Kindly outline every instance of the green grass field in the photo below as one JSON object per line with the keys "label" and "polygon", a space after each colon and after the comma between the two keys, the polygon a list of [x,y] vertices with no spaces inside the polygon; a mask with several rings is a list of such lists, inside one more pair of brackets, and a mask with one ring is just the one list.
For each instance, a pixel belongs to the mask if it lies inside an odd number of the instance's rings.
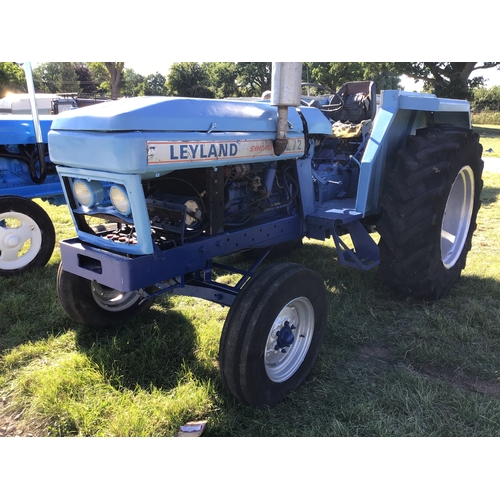
{"label": "green grass field", "polygon": [[[500,198],[500,174],[485,172],[481,208],[468,264],[459,283],[448,296],[432,304],[393,296],[382,284],[376,270],[364,272],[339,266],[332,242],[305,241],[304,248],[290,253],[285,259],[306,265],[324,276],[329,302],[329,325],[320,357],[307,382],[275,408],[260,410],[239,405],[221,384],[217,361],[220,334],[228,309],[189,297],[163,297],[146,315],[111,330],[98,330],[76,325],[64,313],[57,298],[55,282],[60,256],[57,248],[46,268],[20,277],[0,280],[0,418],[15,418],[16,427],[37,436],[175,436],[179,426],[193,420],[207,420],[204,436],[500,436]],[[44,205],[56,224],[58,240],[74,235],[67,208]],[[228,275],[220,278],[229,281],[235,278]]]}
{"label": "green grass field", "polygon": [[483,156],[487,158],[489,157],[496,158],[500,158],[500,125],[492,125],[474,124],[473,122],[473,128],[476,132],[480,134],[481,138],[481,143],[483,146]]}

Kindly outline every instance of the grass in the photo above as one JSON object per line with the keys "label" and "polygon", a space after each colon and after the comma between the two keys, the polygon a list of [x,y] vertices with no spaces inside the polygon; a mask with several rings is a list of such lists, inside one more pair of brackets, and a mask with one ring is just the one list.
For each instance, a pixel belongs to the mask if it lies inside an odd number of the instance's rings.
{"label": "grass", "polygon": [[500,158],[500,125],[485,125],[481,124],[473,123],[473,129],[480,134],[481,138],[481,143],[483,146],[483,156],[487,158],[489,157],[496,158]]}
{"label": "grass", "polygon": [[[306,241],[303,249],[290,253],[286,259],[304,264],[323,275],[329,297],[329,326],[319,360],[305,384],[275,408],[262,410],[240,406],[222,385],[217,366],[218,343],[227,308],[188,297],[163,297],[147,315],[112,330],[96,330],[73,324],[60,307],[54,285],[60,256],[57,248],[47,267],[24,276],[0,280],[0,403],[4,399],[3,413],[20,415],[18,423],[37,430],[35,434],[55,436],[175,436],[179,426],[191,420],[208,420],[204,436],[500,436],[500,280],[500,175],[485,171],[481,208],[468,264],[459,283],[448,296],[432,304],[396,297],[381,284],[376,270],[363,272],[339,266],[331,242]],[[59,239],[74,234],[66,208],[44,205],[54,219]]]}
{"label": "grass", "polygon": [[500,112],[485,111],[478,113],[471,113],[472,118],[472,122],[475,124],[496,125],[500,125]]}

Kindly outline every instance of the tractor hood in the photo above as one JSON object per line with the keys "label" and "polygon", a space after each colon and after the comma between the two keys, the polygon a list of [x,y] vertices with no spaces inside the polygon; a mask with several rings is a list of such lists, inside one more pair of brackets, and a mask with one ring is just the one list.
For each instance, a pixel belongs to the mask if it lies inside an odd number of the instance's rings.
{"label": "tractor hood", "polygon": [[[106,132],[147,131],[166,132],[276,132],[277,108],[266,101],[221,100],[168,97],[138,97],[106,102],[90,107],[83,108],[59,115],[54,120],[51,130]],[[318,109],[304,107],[300,108],[308,124],[309,133],[331,134],[331,124]],[[295,108],[290,108],[288,120],[290,130],[303,133],[303,122]]]}
{"label": "tractor hood", "polygon": [[[178,169],[208,166],[217,167],[230,164],[252,161],[271,161],[276,160],[273,150],[273,141],[276,137],[277,117],[277,108],[266,101],[219,100],[158,97],[140,97],[108,102],[62,113],[55,118],[49,133],[49,149],[51,159],[56,165],[103,171],[156,176]],[[331,123],[317,108],[301,107],[302,118],[296,108],[290,108],[288,116],[288,147],[279,158],[298,158],[306,153],[307,145],[306,134],[331,134]]]}

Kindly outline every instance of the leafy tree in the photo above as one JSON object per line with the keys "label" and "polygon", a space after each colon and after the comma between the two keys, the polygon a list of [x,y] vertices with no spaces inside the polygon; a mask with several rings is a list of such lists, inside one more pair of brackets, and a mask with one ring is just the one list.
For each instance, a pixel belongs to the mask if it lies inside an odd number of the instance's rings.
{"label": "leafy tree", "polygon": [[472,100],[472,109],[477,112],[484,111],[500,111],[500,86],[496,85],[489,89],[483,87],[474,89],[472,92],[473,99]]}
{"label": "leafy tree", "polygon": [[88,62],[87,65],[91,72],[92,80],[97,88],[97,92],[104,94],[108,94],[111,92],[111,88],[109,80],[109,74],[103,62]]}
{"label": "leafy tree", "polygon": [[240,93],[237,83],[238,71],[236,63],[232,62],[208,62],[206,63],[202,63],[202,68],[206,73],[209,83],[210,88],[214,94],[214,98],[237,97],[241,94]]}
{"label": "leafy tree", "polygon": [[122,91],[124,96],[128,97],[132,97],[137,96],[140,94],[145,77],[137,73],[131,68],[126,68],[123,75],[122,82]]}
{"label": "leafy tree", "polygon": [[33,75],[34,83],[36,89],[42,92],[51,93],[78,93],[80,86],[80,81],[72,63],[68,62],[45,62],[33,69]]}
{"label": "leafy tree", "polygon": [[303,81],[306,81],[322,85],[332,90],[337,90],[344,82],[363,80],[364,70],[363,72],[362,63],[336,62],[313,62],[311,63],[303,63]]}
{"label": "leafy tree", "polygon": [[80,83],[80,93],[87,95],[95,95],[97,92],[97,87],[94,81],[92,73],[90,69],[86,63],[76,62],[78,63],[74,63],[74,69],[77,75],[78,79]]}
{"label": "leafy tree", "polygon": [[157,71],[155,74],[151,74],[144,78],[140,86],[140,90],[139,95],[150,96],[162,96],[166,95],[166,88],[165,86],[166,82],[166,78],[159,73]]}
{"label": "leafy tree", "polygon": [[89,62],[88,65],[91,71],[93,79],[98,89],[101,94],[110,94],[112,99],[117,99],[120,95],[120,85],[124,68],[124,62]]}
{"label": "leafy tree", "polygon": [[210,84],[206,70],[198,62],[181,62],[172,64],[166,83],[167,95],[189,97],[199,97],[214,98],[214,93],[210,88]]}
{"label": "leafy tree", "polygon": [[378,92],[382,90],[393,90],[400,89],[400,75],[396,63],[384,62],[370,62],[366,63],[362,63],[364,71],[363,78],[365,80],[370,80],[374,81]]}
{"label": "leafy tree", "polygon": [[393,63],[371,62],[315,62],[313,63],[307,62],[303,64],[303,81],[319,84],[327,87],[332,90],[338,90],[342,84],[350,81],[371,80],[375,82],[377,90],[396,89],[399,87],[400,80],[397,66]]}
{"label": "leafy tree", "polygon": [[238,62],[236,65],[237,77],[236,81],[240,91],[240,94],[245,97],[260,97],[265,90],[271,89],[271,83],[272,63],[268,62]]}
{"label": "leafy tree", "polygon": [[500,63],[496,62],[486,62],[482,63],[472,62],[415,62],[411,63],[398,63],[397,65],[401,73],[415,80],[415,82],[424,81],[424,90],[435,94],[440,97],[452,97],[462,99],[470,98],[473,89],[478,88],[484,84],[484,77],[472,77],[473,72],[479,69],[498,67]]}
{"label": "leafy tree", "polygon": [[0,62],[0,98],[4,97],[7,92],[27,92],[25,77],[23,69],[20,66],[13,62]]}

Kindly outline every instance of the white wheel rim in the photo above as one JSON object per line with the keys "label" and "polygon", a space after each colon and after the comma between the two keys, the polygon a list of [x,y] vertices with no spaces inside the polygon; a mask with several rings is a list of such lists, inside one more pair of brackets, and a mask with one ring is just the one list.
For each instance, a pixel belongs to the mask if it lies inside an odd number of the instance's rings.
{"label": "white wheel rim", "polygon": [[36,258],[42,246],[42,233],[37,223],[30,217],[22,213],[10,211],[0,214],[0,267],[5,270],[12,270],[24,267]]}
{"label": "white wheel rim", "polygon": [[96,303],[103,309],[114,312],[118,312],[126,310],[135,304],[140,300],[140,295],[134,292],[123,292],[101,285],[95,281],[91,281],[91,289],[92,295]]}
{"label": "white wheel rim", "polygon": [[474,184],[474,174],[470,166],[464,166],[458,174],[452,186],[447,200],[441,228],[441,257],[444,265],[448,270],[455,265],[461,255],[467,239],[473,210],[475,185]]}
{"label": "white wheel rim", "polygon": [[[266,372],[270,380],[276,383],[280,383],[286,381],[298,370],[305,358],[310,347],[314,332],[314,309],[310,301],[304,297],[299,297],[288,303],[281,311],[276,318],[269,333],[265,348],[265,355],[264,360]],[[294,327],[292,331],[294,339],[290,346],[282,349],[277,347],[278,343],[278,334],[285,326],[286,321],[290,326]]]}

